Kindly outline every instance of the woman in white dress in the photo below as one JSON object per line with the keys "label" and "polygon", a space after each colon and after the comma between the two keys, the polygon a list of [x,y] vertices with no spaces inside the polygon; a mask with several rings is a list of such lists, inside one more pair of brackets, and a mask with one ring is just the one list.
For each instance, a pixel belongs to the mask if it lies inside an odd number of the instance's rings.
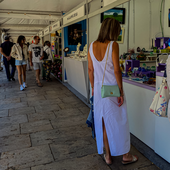
{"label": "woman in white dress", "polygon": [[[121,29],[119,22],[114,19],[108,18],[103,21],[98,38],[95,42],[92,42],[89,48],[88,59],[88,67],[89,77],[92,89],[92,95],[94,95],[94,119],[96,136],[97,148],[99,154],[103,154],[103,149],[105,146],[106,153],[104,156],[105,162],[108,164],[112,164],[112,160],[111,156],[118,156],[123,155],[122,163],[125,164],[136,162],[139,159],[135,156],[129,154],[130,148],[130,137],[128,120],[127,113],[126,103],[124,99],[124,96],[122,82],[122,74],[120,69],[119,58],[119,46],[117,42],[113,42],[118,39]],[[119,87],[121,96],[117,98],[113,97],[101,98],[101,89],[103,76],[106,62],[107,55],[108,53],[108,58],[105,73],[104,81],[104,85],[118,85]]]}

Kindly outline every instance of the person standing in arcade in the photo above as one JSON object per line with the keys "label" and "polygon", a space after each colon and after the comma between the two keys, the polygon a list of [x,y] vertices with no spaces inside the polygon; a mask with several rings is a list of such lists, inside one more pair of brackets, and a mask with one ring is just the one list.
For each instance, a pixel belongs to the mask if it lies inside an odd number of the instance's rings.
{"label": "person standing in arcade", "polygon": [[27,51],[29,51],[30,61],[30,65],[33,66],[33,67],[36,72],[36,83],[38,87],[43,87],[43,86],[40,81],[40,75],[42,67],[43,57],[43,47],[40,43],[39,45],[40,39],[40,37],[39,36],[35,36],[34,39],[34,43],[29,46],[29,50]]}
{"label": "person standing in arcade", "polygon": [[[3,61],[5,66],[6,72],[6,74],[8,81],[11,81],[11,78],[14,82],[15,80],[15,78],[14,77],[16,68],[15,63],[15,59],[10,55],[13,44],[13,43],[9,41],[9,36],[5,36],[4,38],[5,42],[3,42],[0,46],[0,52],[3,56]],[[10,74],[9,65],[13,66],[12,67],[11,73]]]}

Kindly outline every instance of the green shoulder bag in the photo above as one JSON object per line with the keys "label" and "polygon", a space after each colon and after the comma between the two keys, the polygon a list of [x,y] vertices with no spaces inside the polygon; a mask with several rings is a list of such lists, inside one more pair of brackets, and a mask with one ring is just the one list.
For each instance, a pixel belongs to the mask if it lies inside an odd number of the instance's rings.
{"label": "green shoulder bag", "polygon": [[111,97],[120,97],[120,91],[118,85],[103,85],[104,81],[105,72],[108,58],[109,51],[110,47],[110,43],[109,42],[109,47],[108,48],[106,61],[105,68],[103,76],[102,84],[101,91],[101,96],[102,98]]}

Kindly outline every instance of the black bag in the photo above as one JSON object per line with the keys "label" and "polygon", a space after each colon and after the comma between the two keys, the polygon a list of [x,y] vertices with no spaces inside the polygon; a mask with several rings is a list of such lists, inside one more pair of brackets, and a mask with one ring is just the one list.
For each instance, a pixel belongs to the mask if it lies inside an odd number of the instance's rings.
{"label": "black bag", "polygon": [[47,48],[44,52],[43,50],[44,59],[43,57],[44,60],[48,59],[48,54],[47,56],[46,50],[50,48]]}

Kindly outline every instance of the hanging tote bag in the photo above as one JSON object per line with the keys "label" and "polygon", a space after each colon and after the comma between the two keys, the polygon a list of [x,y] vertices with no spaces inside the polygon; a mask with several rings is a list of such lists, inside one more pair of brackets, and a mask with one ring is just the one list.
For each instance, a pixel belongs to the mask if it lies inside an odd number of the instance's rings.
{"label": "hanging tote bag", "polygon": [[120,91],[118,85],[103,85],[104,81],[106,67],[108,58],[109,51],[110,47],[110,42],[109,44],[107,52],[107,55],[105,67],[103,77],[101,90],[101,94],[102,98],[111,97],[120,97]]}
{"label": "hanging tote bag", "polygon": [[168,108],[168,118],[170,122],[170,101],[169,99]]}
{"label": "hanging tote bag", "polygon": [[150,111],[156,115],[160,117],[168,117],[167,114],[168,107],[169,97],[169,89],[167,84],[166,79],[164,79],[161,85],[158,89],[158,90],[155,95],[152,103],[150,107]]}

